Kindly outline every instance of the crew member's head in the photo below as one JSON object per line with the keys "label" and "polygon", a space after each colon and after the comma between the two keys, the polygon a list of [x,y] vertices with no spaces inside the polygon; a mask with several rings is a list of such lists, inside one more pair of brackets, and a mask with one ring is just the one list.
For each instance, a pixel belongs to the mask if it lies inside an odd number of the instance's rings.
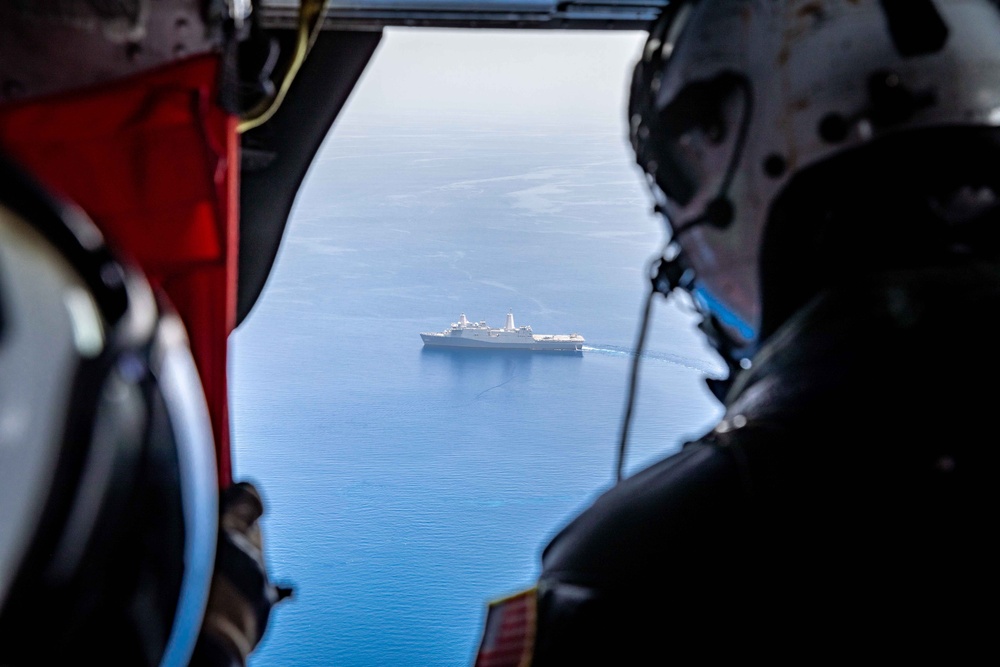
{"label": "crew member's head", "polygon": [[653,28],[634,74],[629,109],[631,142],[669,227],[672,282],[689,291],[704,317],[703,327],[730,363],[737,366],[800,307],[824,288],[861,283],[875,272],[954,264],[976,256],[996,256],[1000,171],[1000,8],[991,0],[684,0],[671,4]]}
{"label": "crew member's head", "polygon": [[0,665],[70,664],[97,657],[102,664],[186,665],[200,628],[211,579],[217,537],[218,497],[213,441],[204,395],[180,319],[172,316],[140,274],[114,257],[91,222],[80,211],[53,198],[0,155]]}

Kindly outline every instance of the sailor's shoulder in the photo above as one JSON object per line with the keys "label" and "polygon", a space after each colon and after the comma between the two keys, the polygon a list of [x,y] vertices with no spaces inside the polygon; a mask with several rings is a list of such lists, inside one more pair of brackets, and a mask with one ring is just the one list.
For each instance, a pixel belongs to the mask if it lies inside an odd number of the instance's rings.
{"label": "sailor's shoulder", "polygon": [[711,442],[699,440],[686,445],[683,449],[617,484],[600,495],[550,542],[543,554],[543,566],[547,576],[558,576],[557,572],[610,571],[628,572],[608,564],[632,560],[640,555],[643,559],[664,557],[669,560],[686,550],[695,533],[707,535],[733,522],[746,505],[739,464],[730,451]]}

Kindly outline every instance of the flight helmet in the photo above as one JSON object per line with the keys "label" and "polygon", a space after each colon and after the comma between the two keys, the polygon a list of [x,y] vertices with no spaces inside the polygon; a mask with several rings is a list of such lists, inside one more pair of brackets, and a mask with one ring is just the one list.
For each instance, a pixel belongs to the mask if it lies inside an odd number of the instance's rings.
{"label": "flight helmet", "polygon": [[205,398],[182,324],[135,268],[115,257],[92,222],[77,208],[52,196],[13,163],[0,155],[0,665],[68,664],[98,657],[103,664],[187,665],[200,628],[211,580],[217,536],[218,494],[213,441]]}
{"label": "flight helmet", "polygon": [[1000,11],[991,0],[687,0],[671,3],[651,29],[632,81],[629,109],[630,140],[670,233],[665,265],[669,284],[687,290],[703,316],[702,327],[733,368],[746,365],[763,340],[819,289],[877,266],[923,262],[988,244],[994,251],[997,225],[977,224],[996,204],[997,127],[1000,121]]}

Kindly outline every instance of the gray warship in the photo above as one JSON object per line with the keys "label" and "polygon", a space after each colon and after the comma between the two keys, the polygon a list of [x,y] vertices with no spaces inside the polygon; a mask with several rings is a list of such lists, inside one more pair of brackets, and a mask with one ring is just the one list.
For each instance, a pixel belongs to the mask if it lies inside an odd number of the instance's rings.
{"label": "gray warship", "polygon": [[451,324],[450,328],[444,331],[420,334],[425,346],[432,347],[465,348],[568,352],[583,352],[584,337],[579,334],[534,334],[530,326],[515,327],[513,313],[508,311],[504,328],[490,328],[485,321],[470,322],[463,312],[457,322]]}

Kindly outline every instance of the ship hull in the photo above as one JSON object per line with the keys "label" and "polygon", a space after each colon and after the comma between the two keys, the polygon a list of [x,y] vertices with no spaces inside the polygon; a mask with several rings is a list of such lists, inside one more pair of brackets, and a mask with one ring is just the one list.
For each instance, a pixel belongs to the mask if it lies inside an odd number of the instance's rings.
{"label": "ship hull", "polygon": [[421,337],[425,346],[443,348],[457,348],[499,350],[547,351],[560,352],[580,352],[583,348],[583,340],[568,337],[564,340],[554,339],[548,339],[524,341],[491,341],[487,339],[478,339],[455,336],[422,333]]}

